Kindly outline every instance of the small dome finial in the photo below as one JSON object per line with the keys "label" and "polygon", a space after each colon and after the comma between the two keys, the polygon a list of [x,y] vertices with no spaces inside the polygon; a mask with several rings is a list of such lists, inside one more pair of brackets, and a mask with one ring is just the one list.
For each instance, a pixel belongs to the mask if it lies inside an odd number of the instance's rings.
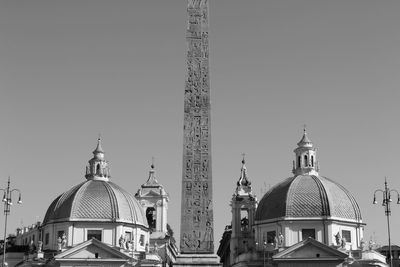
{"label": "small dome finial", "polygon": [[237,183],[238,186],[245,185],[243,186],[247,186],[251,184],[247,176],[247,170],[245,164],[245,153],[242,153],[242,163],[241,174],[238,182]]}
{"label": "small dome finial", "polygon": [[149,185],[157,185],[159,184],[155,176],[155,172],[154,159],[155,159],[153,155],[152,159],[151,164],[150,168],[151,167],[149,171],[149,177],[147,181],[144,185],[148,186]]}
{"label": "small dome finial", "polygon": [[93,154],[104,153],[104,150],[102,149],[101,142],[101,136],[100,133],[97,141],[97,145],[94,151],[93,150]]}
{"label": "small dome finial", "polygon": [[311,141],[308,137],[306,126],[306,124],[304,124],[303,127],[303,135],[301,139],[298,143],[297,145],[300,147],[306,146],[308,147],[312,147],[313,145]]}
{"label": "small dome finial", "polygon": [[242,153],[242,164],[241,171],[239,179],[236,184],[237,186],[235,193],[236,195],[245,194],[251,194],[251,182],[247,174],[247,169],[245,165],[245,153]]}

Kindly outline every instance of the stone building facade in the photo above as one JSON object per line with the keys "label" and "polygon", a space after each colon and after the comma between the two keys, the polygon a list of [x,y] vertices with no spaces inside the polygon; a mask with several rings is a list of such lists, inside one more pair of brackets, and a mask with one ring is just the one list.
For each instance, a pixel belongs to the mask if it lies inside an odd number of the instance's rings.
{"label": "stone building facade", "polygon": [[167,229],[167,220],[168,194],[155,178],[154,164],[152,166],[149,178],[146,183],[142,185],[135,197],[130,193],[111,181],[110,169],[99,138],[97,145],[86,169],[85,181],[60,194],[49,206],[42,222],[28,228],[18,229],[15,242],[15,246],[29,246],[29,251],[25,258],[24,265],[29,266],[44,262],[52,266],[68,266],[72,263],[80,265],[86,261],[100,262],[112,266],[124,266],[133,261],[138,266],[164,266],[175,261],[177,253],[177,248]]}
{"label": "stone building facade", "polygon": [[226,227],[217,252],[223,266],[311,266],[315,263],[319,266],[341,266],[355,264],[361,261],[365,250],[365,245],[363,241],[363,232],[365,224],[362,220],[360,209],[353,195],[344,187],[333,180],[320,175],[319,165],[316,150],[305,129],[303,135],[294,151],[295,155],[292,172],[293,176],[285,179],[270,189],[258,202],[256,197],[253,193],[244,160],[242,162],[241,173],[231,201],[232,223]]}

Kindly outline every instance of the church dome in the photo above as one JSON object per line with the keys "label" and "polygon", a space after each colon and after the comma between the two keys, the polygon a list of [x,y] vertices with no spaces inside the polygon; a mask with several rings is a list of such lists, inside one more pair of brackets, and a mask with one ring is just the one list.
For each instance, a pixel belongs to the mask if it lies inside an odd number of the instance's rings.
{"label": "church dome", "polygon": [[99,180],[89,180],[74,187],[57,197],[48,208],[43,222],[44,224],[56,222],[71,221],[85,221],[108,222],[117,222],[139,224],[147,227],[147,221],[144,212],[136,199],[131,194],[112,182]]}
{"label": "church dome", "polygon": [[316,155],[316,151],[304,128],[304,133],[302,139],[298,142],[297,147],[294,151],[296,156],[293,162],[293,171],[294,176],[283,181],[275,186],[266,193],[261,200],[257,209],[255,219],[259,221],[276,219],[291,218],[310,218],[321,217],[341,220],[361,222],[361,215],[359,207],[354,197],[342,186],[336,182],[325,177],[319,175],[319,166]]}
{"label": "church dome", "polygon": [[260,202],[256,212],[256,220],[260,221],[283,218],[299,218],[322,217],[345,220],[356,221],[361,221],[361,213],[358,205],[354,197],[341,185],[325,177],[317,175],[311,175],[306,174],[299,175],[289,178],[278,184],[266,193]]}
{"label": "church dome", "polygon": [[110,177],[110,171],[108,166],[108,162],[104,160],[104,152],[101,147],[101,141],[99,138],[97,148],[93,151],[94,157],[90,160],[86,170],[86,181],[75,186],[57,197],[51,204],[46,212],[43,224],[71,221],[115,222],[141,225],[147,227],[147,220],[143,210],[135,197],[114,183],[109,181]]}

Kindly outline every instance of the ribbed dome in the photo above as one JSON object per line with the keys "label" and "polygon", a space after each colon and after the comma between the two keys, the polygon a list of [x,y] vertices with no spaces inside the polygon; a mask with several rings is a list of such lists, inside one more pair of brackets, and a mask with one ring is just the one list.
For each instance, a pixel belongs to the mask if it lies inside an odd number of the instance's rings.
{"label": "ribbed dome", "polygon": [[49,207],[44,218],[43,225],[54,222],[73,221],[85,221],[108,222],[119,222],[142,225],[147,227],[147,221],[144,213],[138,201],[130,194],[117,185],[109,181],[97,180],[88,180],[72,188],[55,199]]}
{"label": "ribbed dome", "polygon": [[284,217],[297,218],[308,217],[332,217],[336,219],[341,219],[349,221],[361,221],[361,215],[359,207],[353,196],[342,186],[335,182],[325,177],[314,175],[299,175],[294,177],[289,178],[275,186],[264,195],[260,202],[256,212],[256,220],[260,221],[265,220],[276,219]]}

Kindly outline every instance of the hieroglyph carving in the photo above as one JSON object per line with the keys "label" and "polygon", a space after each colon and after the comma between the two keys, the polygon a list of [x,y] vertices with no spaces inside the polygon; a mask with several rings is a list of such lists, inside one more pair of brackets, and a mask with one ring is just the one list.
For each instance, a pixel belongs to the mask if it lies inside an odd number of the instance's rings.
{"label": "hieroglyph carving", "polygon": [[208,25],[208,0],[188,0],[188,25],[186,37],[187,43],[187,71],[184,96],[184,143],[183,160],[181,234],[180,249],[181,253],[214,253],[213,230],[212,191],[211,160],[210,108],[209,66]]}

